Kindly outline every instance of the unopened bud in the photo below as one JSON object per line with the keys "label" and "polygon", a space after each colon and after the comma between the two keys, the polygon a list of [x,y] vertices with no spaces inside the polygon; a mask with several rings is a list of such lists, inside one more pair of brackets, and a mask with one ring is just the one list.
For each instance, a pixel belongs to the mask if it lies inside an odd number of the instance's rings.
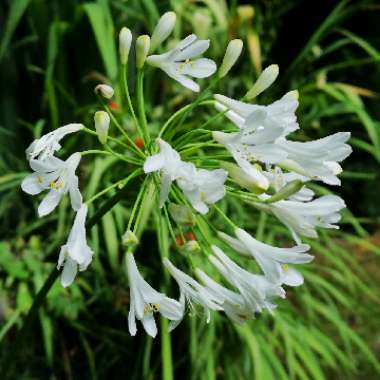
{"label": "unopened bud", "polygon": [[243,170],[238,166],[232,163],[226,162],[221,163],[221,167],[228,171],[229,175],[233,181],[242,187],[256,194],[260,194],[267,190],[269,186],[269,182],[267,178],[263,175],[259,169],[253,166],[250,174]]}
{"label": "unopened bud", "polygon": [[137,38],[136,43],[136,68],[141,69],[144,65],[146,59],[150,48],[150,37],[147,35],[142,35]]}
{"label": "unopened bud", "polygon": [[166,40],[171,33],[174,28],[176,21],[176,14],[170,11],[162,15],[157,24],[152,34],[150,48],[150,52],[153,52],[160,44]]}
{"label": "unopened bud", "polygon": [[98,136],[99,141],[104,145],[107,141],[110,122],[110,118],[107,112],[103,111],[97,111],[94,115],[95,129]]}
{"label": "unopened bud", "polygon": [[265,203],[272,203],[277,202],[281,200],[289,198],[292,195],[298,192],[304,185],[304,183],[300,180],[293,180],[280,189],[279,191],[269,198],[265,200]]}
{"label": "unopened bud", "polygon": [[181,252],[184,253],[188,254],[197,253],[201,251],[201,249],[199,243],[195,240],[188,240],[181,248]]}
{"label": "unopened bud", "polygon": [[95,87],[95,93],[99,94],[105,98],[108,99],[112,98],[113,94],[114,96],[114,91],[112,87],[108,85],[104,84],[100,84]]}
{"label": "unopened bud", "polygon": [[219,69],[219,77],[222,78],[228,73],[236,62],[240,55],[242,51],[243,45],[243,41],[239,39],[235,39],[230,41],[227,47],[226,52],[224,56],[223,61]]}
{"label": "unopened bud", "polygon": [[247,93],[245,96],[245,99],[250,100],[254,98],[260,94],[273,84],[273,83],[276,79],[279,73],[279,69],[278,65],[274,64],[268,67],[262,72],[257,80],[253,86]]}
{"label": "unopened bud", "polygon": [[127,230],[122,237],[122,243],[123,245],[128,247],[131,246],[136,245],[140,242],[135,234],[135,233],[130,230]]}
{"label": "unopened bud", "polygon": [[120,32],[119,35],[119,50],[120,60],[122,64],[127,64],[130,50],[132,41],[132,35],[131,31],[127,27],[123,27]]}
{"label": "unopened bud", "polygon": [[191,208],[186,206],[180,205],[174,204],[176,203],[170,203],[168,207],[169,212],[174,221],[179,224],[182,225],[190,226],[195,224],[195,219]]}

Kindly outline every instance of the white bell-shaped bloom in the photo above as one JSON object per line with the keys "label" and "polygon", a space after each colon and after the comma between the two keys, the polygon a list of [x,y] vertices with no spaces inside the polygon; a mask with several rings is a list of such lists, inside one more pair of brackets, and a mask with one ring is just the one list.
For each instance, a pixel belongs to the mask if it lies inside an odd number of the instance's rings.
{"label": "white bell-shaped bloom", "polygon": [[286,135],[300,128],[299,127],[295,113],[298,106],[298,101],[294,92],[289,92],[280,99],[266,106],[247,103],[229,98],[223,95],[216,94],[214,96],[216,100],[215,106],[218,111],[227,111],[226,116],[235,124],[240,128],[244,128],[246,124],[254,123],[259,114],[254,115],[255,112],[260,111],[264,112],[261,116],[260,121],[262,124],[257,126],[259,129],[264,128],[281,128],[283,132],[282,135]]}
{"label": "white bell-shaped bloom", "polygon": [[44,216],[52,212],[61,200],[62,196],[69,192],[72,208],[78,211],[82,204],[82,197],[79,190],[78,179],[75,173],[81,158],[81,156],[79,152],[72,154],[65,162],[53,156],[40,160],[30,160],[30,165],[34,172],[26,177],[21,183],[21,187],[23,191],[29,194],[34,195],[41,193],[42,191],[49,190],[49,191],[40,204],[38,208],[38,213],[40,217]]}
{"label": "white bell-shaped bloom", "polygon": [[[339,196],[333,195],[326,195],[307,202],[303,202],[291,200],[281,200],[277,202],[265,204],[263,203],[256,203],[257,208],[273,213],[282,223],[287,226],[296,242],[300,245],[301,241],[299,235],[314,238],[318,237],[316,227],[340,229],[336,224],[341,218],[339,211],[346,207],[345,202]],[[267,198],[267,194],[260,197]]]}
{"label": "white bell-shaped bloom", "polygon": [[162,207],[168,196],[170,188],[171,183],[181,175],[181,171],[184,165],[184,164],[181,160],[179,153],[171,147],[168,143],[161,139],[157,139],[157,144],[158,142],[160,148],[160,152],[154,155],[147,158],[144,164],[144,172],[149,173],[159,171],[161,172],[161,179],[160,202],[160,207]]}
{"label": "white bell-shaped bloom", "polygon": [[334,185],[340,185],[340,181],[337,175],[341,173],[342,169],[339,163],[349,156],[353,149],[346,143],[350,136],[350,132],[339,132],[332,135],[312,141],[306,142],[302,142],[290,141],[282,138],[277,141],[277,145],[283,149],[287,154],[287,160],[280,165],[286,168],[311,178],[320,180],[327,184]]}
{"label": "white bell-shaped bloom", "polygon": [[137,267],[134,257],[132,253],[127,253],[127,267],[130,290],[130,309],[128,317],[129,332],[133,336],[137,333],[136,320],[140,320],[147,334],[153,337],[157,336],[157,328],[153,313],[159,313],[164,317],[172,321],[181,321],[183,317],[183,308],[180,302],[170,298],[152,288],[144,279],[141,275]]}
{"label": "white bell-shaped bloom", "polygon": [[59,270],[63,265],[63,270],[61,276],[61,283],[63,287],[69,286],[74,280],[78,271],[85,271],[92,260],[93,252],[89,246],[87,245],[85,224],[88,208],[84,203],[77,212],[73,225],[66,244],[61,247],[57,268]]}
{"label": "white bell-shaped bloom", "polygon": [[210,76],[215,73],[217,67],[213,60],[205,58],[192,59],[202,54],[209,48],[210,42],[209,40],[199,40],[196,35],[192,34],[184,39],[173,49],[163,54],[157,55],[151,55],[147,58],[146,62],[151,65],[162,69],[168,75],[185,87],[195,92],[199,92],[200,88],[198,84],[188,77],[201,78],[205,78]]}
{"label": "white bell-shaped bloom", "polygon": [[208,276],[208,275],[201,270],[197,268],[196,273],[198,277],[204,285],[209,293],[215,297],[216,299],[223,300],[222,306],[223,310],[230,319],[234,322],[240,324],[244,323],[246,320],[254,318],[254,313],[250,310],[241,294],[231,290],[221,285]]}
{"label": "white bell-shaped bloom", "polygon": [[[176,281],[180,289],[181,296],[180,299],[185,310],[186,302],[191,308],[194,303],[200,305],[203,307],[207,317],[207,324],[210,320],[210,310],[223,310],[220,304],[224,301],[218,299],[208,292],[206,288],[200,284],[194,279],[176,267],[171,263],[169,259],[164,258],[163,262],[165,266],[172,276]],[[173,322],[170,327],[171,329],[175,328],[178,323]]]}
{"label": "white bell-shaped bloom", "polygon": [[[284,283],[291,286],[297,286],[303,283],[302,275],[297,275],[297,279],[302,282],[298,282],[289,275],[289,269],[288,264],[302,264],[307,263],[313,260],[313,256],[306,253],[310,248],[310,246],[306,244],[297,245],[290,248],[280,248],[263,243],[255,239],[243,229],[237,228],[235,232],[237,239],[234,238],[222,232],[219,232],[219,236],[238,252],[244,255],[250,256],[254,258],[262,270],[269,281],[280,284]],[[295,271],[291,271],[290,274],[295,274]],[[287,282],[289,279],[290,283]]]}
{"label": "white bell-shaped bloom", "polygon": [[210,261],[229,283],[238,289],[251,313],[261,312],[265,309],[271,311],[276,307],[273,302],[276,296],[277,297],[285,298],[285,291],[279,284],[275,284],[270,281],[263,275],[256,275],[249,272],[242,268],[238,265],[226,255],[225,255],[221,249],[213,245],[212,248],[214,255],[209,257]]}
{"label": "white bell-shaped bloom", "polygon": [[38,159],[43,160],[46,158],[53,156],[54,152],[59,150],[62,147],[59,143],[61,139],[67,135],[81,130],[84,126],[81,124],[76,123],[72,123],[61,127],[45,135],[38,139],[34,140],[31,144],[26,150],[27,160]]}
{"label": "white bell-shaped bloom", "polygon": [[222,169],[211,170],[197,169],[194,164],[188,162],[183,169],[181,175],[177,180],[178,185],[184,193],[194,208],[196,210],[202,214],[206,214],[209,210],[208,206],[215,203],[224,197],[225,193],[225,189],[224,184],[227,178],[228,172]]}

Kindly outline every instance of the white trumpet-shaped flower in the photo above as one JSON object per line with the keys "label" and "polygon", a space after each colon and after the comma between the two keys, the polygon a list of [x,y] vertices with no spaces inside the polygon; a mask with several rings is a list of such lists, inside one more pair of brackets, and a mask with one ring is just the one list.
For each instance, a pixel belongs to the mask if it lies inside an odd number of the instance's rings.
{"label": "white trumpet-shaped flower", "polygon": [[42,136],[41,138],[34,140],[26,150],[27,159],[30,160],[37,159],[43,160],[52,156],[53,156],[54,152],[59,150],[62,147],[59,143],[61,139],[67,135],[81,130],[84,126],[81,124],[76,123],[72,123],[61,127],[49,133]]}
{"label": "white trumpet-shaped flower", "polygon": [[61,283],[63,287],[69,286],[74,280],[78,271],[85,271],[92,260],[93,252],[86,242],[86,233],[85,224],[88,208],[84,203],[77,212],[73,225],[66,244],[61,247],[57,268],[59,270],[63,265],[63,270],[61,276]]}
{"label": "white trumpet-shaped flower", "polygon": [[204,285],[209,293],[219,300],[222,300],[222,305],[223,310],[230,319],[234,322],[240,324],[244,323],[246,320],[254,318],[254,315],[247,305],[242,295],[223,286],[218,283],[211,278],[205,273],[201,270],[197,268],[196,271],[197,276],[201,281]]}
{"label": "white trumpet-shaped flower", "polygon": [[[180,289],[181,294],[180,299],[184,310],[187,302],[190,306],[194,303],[202,306],[203,307],[207,317],[207,322],[211,321],[210,320],[210,310],[223,310],[220,304],[222,301],[217,298],[207,291],[205,287],[200,284],[194,279],[176,267],[171,263],[169,259],[164,258],[163,262],[165,266],[172,276],[176,281]],[[175,322],[170,325],[172,330],[179,322]]]}
{"label": "white trumpet-shaped flower", "polygon": [[171,147],[168,143],[161,139],[157,139],[157,144],[158,142],[160,148],[160,152],[154,155],[147,158],[144,164],[144,172],[149,173],[157,171],[161,171],[161,179],[160,202],[160,207],[162,207],[168,196],[170,188],[171,183],[180,176],[181,171],[184,165],[184,164],[181,160],[179,153]]}
{"label": "white trumpet-shaped flower", "polygon": [[21,183],[21,187],[23,191],[29,194],[34,195],[41,193],[42,191],[49,190],[49,191],[40,204],[38,208],[38,213],[40,217],[44,216],[52,212],[61,200],[62,196],[69,192],[72,208],[78,211],[82,204],[82,197],[79,190],[78,179],[75,173],[80,161],[81,157],[80,153],[73,153],[65,162],[53,156],[42,160],[30,159],[30,165],[34,172],[26,177]]}
{"label": "white trumpet-shaped flower", "polygon": [[242,268],[238,265],[226,255],[225,255],[221,249],[213,245],[212,248],[214,255],[209,257],[210,261],[229,283],[239,290],[240,293],[244,299],[251,313],[262,312],[264,308],[271,311],[276,307],[273,302],[276,296],[277,297],[285,298],[285,290],[278,284],[271,283],[264,275],[256,275],[249,272]]}
{"label": "white trumpet-shaped flower", "polygon": [[284,150],[287,154],[286,162],[282,162],[282,166],[289,169],[311,178],[320,180],[331,185],[340,185],[340,181],[337,175],[341,173],[342,169],[339,163],[349,156],[353,149],[346,143],[350,136],[350,132],[339,132],[332,135],[312,141],[306,142],[302,142],[290,141],[282,138],[278,140],[276,144]]}
{"label": "white trumpet-shaped flower", "polygon": [[164,294],[157,291],[146,282],[138,270],[134,257],[132,253],[127,253],[127,267],[130,290],[130,309],[128,317],[128,321],[129,331],[132,336],[136,335],[137,330],[136,323],[136,319],[140,321],[148,335],[155,337],[157,334],[157,328],[154,316],[155,313],[159,313],[164,317],[172,321],[181,321],[183,317],[183,308],[180,302],[177,301],[168,297]]}
{"label": "white trumpet-shaped flower", "polygon": [[243,229],[237,228],[235,232],[237,239],[219,231],[219,236],[238,252],[244,255],[250,256],[254,258],[262,270],[269,281],[280,284],[284,283],[285,285],[296,286],[303,284],[303,276],[296,271],[288,267],[288,264],[302,264],[307,263],[313,260],[313,256],[306,253],[311,247],[306,244],[297,245],[290,248],[280,248],[263,243],[255,239]]}
{"label": "white trumpet-shaped flower", "polygon": [[216,101],[215,106],[217,110],[226,112],[226,116],[235,124],[240,128],[244,128],[245,124],[255,123],[255,120],[260,114],[253,115],[255,111],[263,111],[260,121],[264,124],[256,126],[258,129],[269,128],[279,128],[283,131],[282,135],[286,135],[300,128],[299,127],[295,113],[298,106],[298,100],[296,92],[292,91],[287,93],[280,99],[267,106],[247,103],[235,100],[219,94],[214,95]]}
{"label": "white trumpet-shaped flower", "polygon": [[[333,195],[326,195],[307,202],[303,202],[291,200],[281,200],[277,202],[265,204],[266,203],[256,203],[257,208],[273,213],[282,223],[287,226],[296,242],[300,245],[301,241],[299,235],[314,238],[318,237],[316,227],[340,229],[336,224],[341,218],[339,211],[346,207],[345,202],[339,196]],[[262,195],[263,199],[267,197]]]}
{"label": "white trumpet-shaped flower", "polygon": [[208,206],[215,203],[224,197],[225,193],[225,189],[224,184],[227,178],[228,173],[225,170],[221,169],[212,170],[198,169],[192,163],[188,163],[183,167],[181,176],[177,180],[178,185],[184,193],[194,208],[196,210],[202,214],[206,214],[209,210]]}
{"label": "white trumpet-shaped flower", "polygon": [[209,47],[210,41],[198,39],[196,35],[192,34],[184,39],[173,49],[163,54],[157,55],[151,55],[147,58],[146,62],[151,65],[162,69],[168,75],[185,87],[195,92],[199,92],[200,88],[198,84],[188,77],[201,78],[205,78],[210,76],[216,72],[216,65],[213,60],[205,58],[192,59],[204,53]]}

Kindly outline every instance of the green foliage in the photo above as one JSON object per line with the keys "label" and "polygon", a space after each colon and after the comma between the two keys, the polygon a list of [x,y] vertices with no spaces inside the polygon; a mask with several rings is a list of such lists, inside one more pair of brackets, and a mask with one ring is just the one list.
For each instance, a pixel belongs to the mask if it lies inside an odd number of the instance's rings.
{"label": "green foliage", "polygon": [[[342,129],[351,131],[354,154],[348,161],[341,191],[350,211],[345,212],[342,230],[320,234],[320,239],[308,241],[317,260],[302,270],[306,285],[288,291],[288,301],[280,304],[273,316],[264,315],[242,326],[235,326],[222,315],[213,315],[208,325],[197,308],[171,335],[166,334],[167,321],[161,321],[161,337],[154,340],[141,334],[133,339],[127,332],[128,290],[120,242],[140,183],[133,181],[120,192],[114,189],[90,208],[90,217],[121,200],[91,231],[91,244],[96,253],[92,266],[67,291],[55,283],[24,346],[13,359],[18,379],[79,378],[149,379],[178,377],[185,373],[189,379],[316,379],[376,379],[380,376],[379,352],[379,214],[380,115],[378,108],[380,65],[379,39],[372,29],[357,27],[362,20],[376,26],[380,15],[375,1],[343,1],[317,9],[318,22],[312,19],[310,27],[300,25],[297,15],[308,7],[300,1],[254,1],[253,16],[236,1],[211,0],[192,2],[177,0],[168,2],[107,0],[83,3],[72,1],[11,1],[1,6],[7,16],[0,44],[1,85],[4,94],[0,101],[0,174],[0,354],[8,351],[36,292],[40,289],[56,261],[59,248],[71,225],[69,205],[63,202],[56,216],[35,220],[36,205],[20,193],[19,185],[27,170],[23,152],[30,140],[72,119],[92,127],[91,113],[98,108],[91,93],[99,81],[111,83],[116,90],[118,107],[114,115],[131,134],[135,133],[131,116],[120,117],[127,106],[120,96],[116,52],[117,30],[126,25],[138,33],[150,33],[161,13],[170,7],[177,12],[178,22],[174,35],[178,37],[197,29],[211,39],[213,58],[220,64],[228,39],[241,37],[245,44],[245,53],[218,92],[239,97],[250,88],[260,68],[280,60],[280,81],[274,90],[260,96],[259,102],[263,104],[293,88],[300,91],[299,119],[303,129],[302,139],[318,138]],[[161,74],[147,72],[146,93],[152,104],[164,104],[148,110],[150,128],[157,132],[171,115],[192,96],[173,82],[161,81]],[[272,218],[234,200],[221,202],[220,209],[227,210],[232,219],[264,241],[288,243],[286,228],[276,226]],[[107,158],[85,159],[81,175],[87,184],[85,198],[93,197],[97,191],[130,174],[130,165]],[[160,260],[159,255],[181,255],[169,241],[166,224],[160,225],[148,205],[144,221],[145,228],[137,254],[147,264]],[[214,129],[226,121],[218,117],[211,122],[207,108],[202,112],[197,111],[192,134],[178,134],[184,146],[191,144],[195,132],[201,134],[205,124]],[[65,149],[71,152],[85,144],[71,137]],[[155,282],[164,276],[157,271],[146,273]],[[226,222],[213,214],[214,224],[220,229]],[[203,232],[211,237],[213,232],[206,223],[201,223]],[[300,30],[292,34],[287,29],[292,21]],[[194,231],[190,225],[175,233]],[[170,291],[170,280],[166,278],[166,289]],[[146,205],[153,197],[143,199]]]}

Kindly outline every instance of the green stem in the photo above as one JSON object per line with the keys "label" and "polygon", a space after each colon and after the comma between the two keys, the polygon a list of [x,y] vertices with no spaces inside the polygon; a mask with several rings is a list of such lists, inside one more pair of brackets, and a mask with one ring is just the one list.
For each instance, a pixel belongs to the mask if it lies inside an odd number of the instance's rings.
{"label": "green stem", "polygon": [[214,203],[214,208],[231,227],[234,230],[238,228],[232,221],[231,219],[227,217],[223,211],[217,206]]}
{"label": "green stem", "polygon": [[145,145],[149,152],[150,146],[150,136],[148,131],[148,127],[145,110],[144,92],[143,83],[144,72],[142,70],[138,70],[137,77],[137,97],[138,109],[140,124],[142,127],[143,137]]}

